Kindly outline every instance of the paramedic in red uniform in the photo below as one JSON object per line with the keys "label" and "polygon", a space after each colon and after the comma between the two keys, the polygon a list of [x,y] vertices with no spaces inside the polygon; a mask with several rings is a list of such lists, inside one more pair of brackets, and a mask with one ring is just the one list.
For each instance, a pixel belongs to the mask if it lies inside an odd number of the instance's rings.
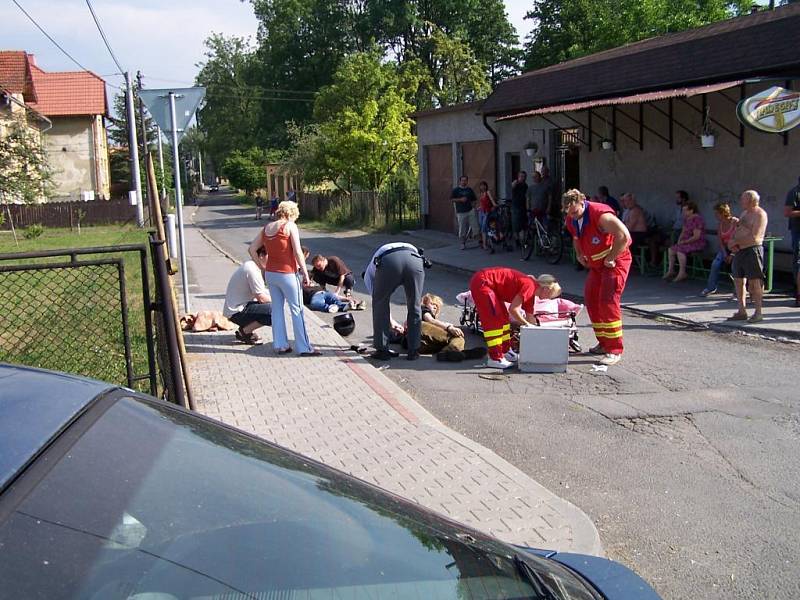
{"label": "paramedic in red uniform", "polygon": [[[495,267],[481,270],[475,273],[470,281],[469,288],[483,328],[483,333],[488,349],[489,356],[487,360],[487,367],[505,369],[511,367],[518,359],[517,355],[511,348],[511,333],[509,313],[522,325],[535,325],[525,319],[525,315],[533,315],[537,283],[534,277],[510,268]],[[520,309],[526,312],[524,316]],[[506,303],[511,304],[507,309]]]}
{"label": "paramedic in red uniform", "polygon": [[623,340],[621,298],[627,279],[632,259],[629,249],[631,237],[627,228],[616,216],[612,208],[599,202],[589,202],[584,194],[574,188],[563,195],[562,202],[566,215],[566,225],[572,237],[577,260],[589,270],[584,291],[586,308],[599,344],[590,349],[590,353],[603,355],[599,362],[606,365],[614,365],[620,361],[623,353]]}

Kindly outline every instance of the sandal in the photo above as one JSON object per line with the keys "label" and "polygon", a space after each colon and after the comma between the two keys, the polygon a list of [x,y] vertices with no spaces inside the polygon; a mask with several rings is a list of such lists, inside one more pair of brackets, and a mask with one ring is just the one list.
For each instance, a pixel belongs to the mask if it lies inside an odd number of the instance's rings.
{"label": "sandal", "polygon": [[280,355],[283,354],[288,354],[292,352],[292,350],[291,346],[287,346],[289,347],[279,349],[275,349],[275,353]]}

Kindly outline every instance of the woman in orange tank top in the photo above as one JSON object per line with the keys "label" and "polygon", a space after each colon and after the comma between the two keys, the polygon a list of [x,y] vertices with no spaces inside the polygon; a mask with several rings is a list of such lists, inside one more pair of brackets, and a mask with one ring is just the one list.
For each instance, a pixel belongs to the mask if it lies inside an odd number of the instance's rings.
{"label": "woman in orange tank top", "polygon": [[306,331],[303,312],[302,290],[298,277],[298,268],[302,274],[304,286],[310,284],[308,273],[300,242],[299,231],[295,223],[300,214],[297,204],[291,201],[285,201],[280,203],[276,211],[277,220],[266,225],[250,246],[249,251],[251,258],[262,244],[267,250],[266,280],[272,299],[272,315],[273,349],[280,354],[293,352],[288,340],[284,309],[284,305],[288,304],[291,316],[296,347],[301,356],[317,356],[321,354],[312,347]]}

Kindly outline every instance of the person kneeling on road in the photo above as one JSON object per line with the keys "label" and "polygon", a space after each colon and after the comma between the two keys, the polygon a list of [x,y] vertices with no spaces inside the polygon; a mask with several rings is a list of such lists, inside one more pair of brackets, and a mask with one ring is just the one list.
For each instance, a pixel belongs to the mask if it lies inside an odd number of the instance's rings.
{"label": "person kneeling on road", "polygon": [[522,326],[535,324],[525,317],[534,314],[534,304],[536,296],[549,298],[556,288],[549,286],[536,291],[539,286],[535,277],[510,268],[500,267],[493,267],[478,271],[471,278],[469,288],[484,330],[483,334],[487,344],[489,356],[487,366],[491,368],[505,369],[513,366],[518,360],[517,353],[511,349],[511,319]]}
{"label": "person kneeling on road", "polygon": [[254,331],[262,326],[271,326],[272,322],[271,298],[264,281],[264,274],[266,267],[266,249],[261,245],[257,250],[258,263],[252,260],[245,261],[233,274],[228,282],[223,310],[223,314],[240,327],[235,333],[237,339],[245,344],[258,345],[264,342]]}

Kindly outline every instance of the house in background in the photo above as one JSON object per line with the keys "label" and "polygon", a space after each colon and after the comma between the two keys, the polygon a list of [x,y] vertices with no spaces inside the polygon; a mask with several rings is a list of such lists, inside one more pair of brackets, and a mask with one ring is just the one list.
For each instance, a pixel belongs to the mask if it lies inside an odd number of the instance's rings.
{"label": "house in background", "polygon": [[4,137],[14,124],[19,124],[36,134],[52,126],[49,120],[32,108],[37,99],[30,67],[25,53],[8,53],[0,52],[0,138]]}
{"label": "house in background", "polygon": [[21,97],[28,109],[47,118],[53,125],[42,135],[54,177],[54,200],[84,200],[110,197],[110,175],[106,123],[108,116],[108,106],[104,80],[89,71],[65,72],[46,72],[36,65],[34,56],[23,51],[0,51],[0,87],[8,89]]}
{"label": "house in background", "polygon": [[630,190],[661,227],[670,228],[675,212],[675,190],[685,189],[698,204],[710,231],[716,226],[713,208],[718,201],[728,201],[738,213],[738,195],[746,189],[757,189],[770,219],[769,231],[784,239],[776,242],[776,269],[789,269],[791,255],[783,210],[784,194],[797,182],[800,144],[800,127],[793,131],[745,127],[737,117],[737,106],[777,88],[787,89],[766,108],[785,112],[786,125],[799,124],[800,53],[794,40],[800,28],[800,4],[795,3],[686,31],[655,37],[536,70],[502,81],[485,101],[416,113],[423,220],[429,228],[451,232],[455,229],[450,191],[462,174],[468,175],[472,186],[485,179],[497,198],[509,198],[513,179],[522,169],[529,174],[548,166],[556,199],[568,188],[577,187],[592,196],[604,184],[615,197]]}

